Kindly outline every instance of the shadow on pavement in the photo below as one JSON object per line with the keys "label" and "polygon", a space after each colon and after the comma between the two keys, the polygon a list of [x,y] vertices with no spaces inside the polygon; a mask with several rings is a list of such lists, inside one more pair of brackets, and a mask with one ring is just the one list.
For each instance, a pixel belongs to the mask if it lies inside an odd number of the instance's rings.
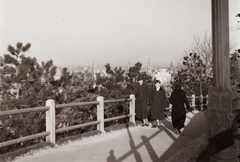
{"label": "shadow on pavement", "polygon": [[189,124],[185,127],[183,132],[182,133],[168,149],[159,159],[159,161],[166,161],[172,157],[185,146],[194,140],[203,135],[206,134],[206,121],[200,111],[198,114],[194,115],[195,116],[191,118],[188,116],[186,117],[190,119],[190,120]]}
{"label": "shadow on pavement", "polygon": [[[128,123],[127,126],[127,130],[129,137],[130,141],[129,142],[131,150],[126,153],[122,156],[117,159],[115,158],[113,150],[110,151],[110,155],[107,159],[107,162],[119,162],[123,161],[128,157],[132,155],[134,155],[134,157],[137,162],[141,162],[143,161],[140,154],[139,155],[138,149],[143,146],[145,146],[150,157],[153,162],[155,161],[162,162],[169,160],[171,158],[179,151],[185,146],[190,143],[197,138],[206,134],[206,121],[204,117],[203,116],[202,112],[199,112],[191,118],[192,117],[188,117],[190,120],[188,124],[184,129],[184,130],[181,135],[177,136],[173,134],[173,130],[171,120],[167,119],[163,120],[163,124],[166,125],[160,129],[149,137],[147,137],[143,135],[141,136],[142,142],[136,146],[133,140],[132,136],[129,130]],[[162,132],[163,131],[169,136],[166,138],[171,138],[174,142],[164,153],[161,157],[158,157],[158,154],[150,142],[152,138],[158,135],[158,134]]]}
{"label": "shadow on pavement", "polygon": [[236,144],[234,140],[240,141],[240,134],[236,133],[233,128],[230,129],[225,130],[227,131],[222,131],[222,132],[209,139],[208,140],[208,144],[205,148],[196,159],[197,162],[207,162],[211,161],[211,158],[215,159],[216,158],[222,158],[221,161],[224,159],[226,161],[240,161],[240,155],[239,150],[234,150],[234,145],[236,148]]}
{"label": "shadow on pavement", "polygon": [[[141,143],[137,145],[135,145],[131,134],[129,130],[128,123],[127,124],[127,131],[130,139],[129,143],[130,143],[131,150],[121,157],[111,162],[118,162],[122,161],[132,154],[133,154],[137,162],[142,162],[142,159],[138,151],[139,148],[147,144],[144,143],[144,141]],[[146,140],[148,140],[148,141],[154,137],[162,131],[163,130],[160,130],[158,131],[152,135]],[[144,137],[146,138],[148,137]],[[156,157],[155,155],[154,157]],[[147,139],[144,139],[145,140]]]}
{"label": "shadow on pavement", "polygon": [[110,150],[110,154],[108,158],[107,157],[107,162],[116,162],[116,157],[114,155],[114,150]]}
{"label": "shadow on pavement", "polygon": [[149,140],[146,136],[142,136],[141,139],[142,137],[143,143],[145,146],[148,152],[148,153],[150,156],[153,162],[154,161],[159,161],[158,155],[157,154],[153,148]]}

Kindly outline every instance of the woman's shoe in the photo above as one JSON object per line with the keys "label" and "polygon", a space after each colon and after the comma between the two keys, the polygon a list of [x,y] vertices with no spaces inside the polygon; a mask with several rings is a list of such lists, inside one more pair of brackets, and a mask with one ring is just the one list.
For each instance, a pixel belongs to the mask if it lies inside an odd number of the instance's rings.
{"label": "woman's shoe", "polygon": [[178,135],[179,135],[179,132],[177,128],[175,128],[173,132]]}
{"label": "woman's shoe", "polygon": [[177,129],[180,135],[182,133],[180,129]]}
{"label": "woman's shoe", "polygon": [[149,126],[149,124],[145,124],[145,126]]}
{"label": "woman's shoe", "polygon": [[141,126],[144,126],[147,125],[143,123]]}
{"label": "woman's shoe", "polygon": [[156,125],[152,125],[151,128],[156,128]]}
{"label": "woman's shoe", "polygon": [[159,124],[164,127],[166,126],[162,123]]}

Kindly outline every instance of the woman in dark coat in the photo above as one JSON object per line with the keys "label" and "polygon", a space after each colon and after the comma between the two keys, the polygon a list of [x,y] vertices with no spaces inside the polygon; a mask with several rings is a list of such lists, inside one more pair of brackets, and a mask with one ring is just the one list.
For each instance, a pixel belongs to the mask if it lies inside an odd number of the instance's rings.
{"label": "woman in dark coat", "polygon": [[148,120],[147,116],[148,118],[147,108],[147,104],[149,100],[149,94],[148,85],[144,83],[142,78],[140,76],[138,79],[138,83],[140,84],[137,84],[136,89],[135,95],[136,97],[136,118],[144,120],[142,121],[142,126],[148,126],[149,124]]}
{"label": "woman in dark coat", "polygon": [[[180,134],[181,133],[180,129],[184,127],[184,125],[186,118],[186,109],[188,110],[189,112],[190,108],[189,103],[186,96],[185,92],[182,90],[180,85],[176,85],[175,88],[171,94],[170,98],[169,99],[170,104],[172,104],[172,122],[174,130],[174,131],[176,134]],[[186,106],[186,108],[185,109],[185,104]]]}
{"label": "woman in dark coat", "polygon": [[156,122],[154,122],[152,127],[155,128],[157,125],[159,129],[160,127],[158,126],[163,125],[161,121],[164,119],[164,110],[167,106],[167,99],[165,90],[161,87],[161,82],[158,80],[155,81],[155,87],[157,87],[153,89],[151,93],[151,98],[150,102],[151,106],[151,116],[152,114],[151,118]]}

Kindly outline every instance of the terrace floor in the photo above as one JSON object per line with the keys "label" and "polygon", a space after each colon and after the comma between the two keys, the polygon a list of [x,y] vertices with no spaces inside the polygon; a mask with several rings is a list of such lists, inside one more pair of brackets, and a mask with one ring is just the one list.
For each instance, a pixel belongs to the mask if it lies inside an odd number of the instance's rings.
{"label": "terrace floor", "polygon": [[206,120],[203,115],[203,112],[195,111],[187,113],[187,118],[184,129],[181,135],[177,135],[173,132],[171,120],[165,119],[163,122],[165,126],[160,129],[148,127],[143,127],[140,125],[106,133],[90,137],[52,148],[49,148],[32,153],[15,159],[15,162],[51,162],[55,161],[60,162],[136,162],[151,162],[155,161],[160,162],[179,162],[196,161],[196,158],[208,144],[206,136]]}

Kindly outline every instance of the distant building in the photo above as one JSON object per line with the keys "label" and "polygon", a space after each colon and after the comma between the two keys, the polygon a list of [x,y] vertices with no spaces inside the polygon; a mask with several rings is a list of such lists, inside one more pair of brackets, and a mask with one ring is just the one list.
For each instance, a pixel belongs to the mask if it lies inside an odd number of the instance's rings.
{"label": "distant building", "polygon": [[168,69],[158,69],[154,75],[154,79],[155,78],[159,80],[163,83],[167,83],[171,81],[171,74],[166,70]]}
{"label": "distant building", "polygon": [[106,76],[107,76],[106,69],[106,68],[102,66],[97,66],[99,67],[95,67],[95,74],[100,74],[100,76],[103,76],[101,77]]}
{"label": "distant building", "polygon": [[172,90],[171,80],[172,81],[173,81],[175,76],[176,76],[178,67],[174,67],[172,63],[171,62],[170,67],[162,68],[155,68],[151,70],[151,75],[152,77],[161,81],[162,85],[166,91],[168,96],[169,96]]}
{"label": "distant building", "polygon": [[171,75],[172,81],[173,79],[176,75],[178,71],[179,67],[177,66],[173,66],[173,64],[171,63],[169,68],[168,69],[168,70]]}
{"label": "distant building", "polygon": [[171,80],[172,82],[177,73],[177,69],[179,68],[173,66],[172,62],[170,65],[170,67],[160,68],[156,68],[151,71],[152,74],[152,78],[153,77],[159,80],[163,83],[170,83]]}

